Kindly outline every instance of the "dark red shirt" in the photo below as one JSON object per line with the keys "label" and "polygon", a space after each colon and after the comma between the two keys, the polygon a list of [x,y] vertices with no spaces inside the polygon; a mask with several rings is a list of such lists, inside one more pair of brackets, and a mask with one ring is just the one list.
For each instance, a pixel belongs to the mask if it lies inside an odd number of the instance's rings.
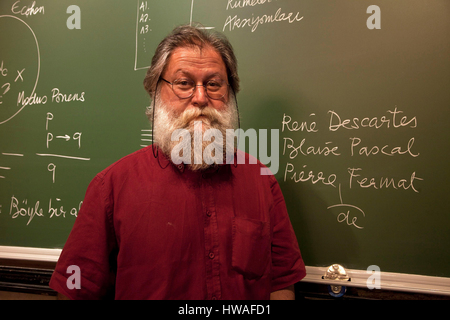
{"label": "dark red shirt", "polygon": [[[238,151],[238,156],[246,156],[245,164],[224,165],[204,173],[190,171],[182,165],[176,166],[167,160],[161,153],[155,159],[151,147],[146,147],[120,160],[97,175],[89,186],[81,209],[61,255],[49,286],[72,299],[95,299],[109,297],[120,299],[269,299],[270,293],[282,289],[299,281],[306,275],[305,268],[280,188],[274,176],[260,175],[261,164],[249,164],[248,155]],[[73,274],[66,271],[71,264],[80,267],[81,289],[68,289],[67,280]]]}

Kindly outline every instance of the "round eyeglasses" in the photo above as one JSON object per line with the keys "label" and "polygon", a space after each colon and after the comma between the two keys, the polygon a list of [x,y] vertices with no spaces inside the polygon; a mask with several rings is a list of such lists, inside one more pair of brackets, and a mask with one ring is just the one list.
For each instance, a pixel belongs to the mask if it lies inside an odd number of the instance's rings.
{"label": "round eyeglasses", "polygon": [[207,81],[206,84],[200,85],[196,85],[194,81],[188,78],[183,78],[177,79],[172,82],[170,82],[165,79],[161,77],[161,81],[162,80],[171,85],[173,91],[176,96],[181,99],[186,99],[192,97],[194,93],[197,86],[204,86],[205,90],[208,97],[215,100],[219,100],[223,98],[227,93],[229,84],[224,81],[220,79],[212,79]]}

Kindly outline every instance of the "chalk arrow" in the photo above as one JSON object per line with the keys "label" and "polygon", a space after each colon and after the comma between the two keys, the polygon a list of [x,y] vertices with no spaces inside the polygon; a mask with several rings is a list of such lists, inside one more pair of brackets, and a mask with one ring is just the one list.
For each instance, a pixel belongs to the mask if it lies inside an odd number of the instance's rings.
{"label": "chalk arrow", "polygon": [[70,136],[66,134],[65,136],[58,136],[55,138],[61,138],[67,140],[65,141],[69,141],[71,137]]}

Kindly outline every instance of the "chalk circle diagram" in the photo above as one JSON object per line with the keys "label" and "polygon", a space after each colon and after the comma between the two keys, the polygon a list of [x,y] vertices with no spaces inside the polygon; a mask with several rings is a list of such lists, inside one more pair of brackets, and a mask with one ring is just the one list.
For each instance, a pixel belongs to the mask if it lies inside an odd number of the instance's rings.
{"label": "chalk circle diagram", "polygon": [[28,103],[23,103],[26,98],[34,95],[38,83],[40,71],[40,53],[38,41],[34,32],[28,24],[19,18],[11,15],[0,15],[0,54],[0,125],[9,121],[19,114],[25,107]]}

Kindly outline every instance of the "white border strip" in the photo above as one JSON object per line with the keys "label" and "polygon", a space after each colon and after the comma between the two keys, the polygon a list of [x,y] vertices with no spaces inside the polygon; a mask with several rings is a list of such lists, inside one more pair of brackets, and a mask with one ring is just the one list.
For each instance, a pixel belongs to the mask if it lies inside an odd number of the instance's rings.
{"label": "white border strip", "polygon": [[[444,295],[450,295],[450,278],[444,277],[424,276],[420,275],[384,272],[380,272],[381,290],[388,290],[418,293]],[[367,273],[367,270],[345,269],[351,281],[337,281],[322,279],[329,267],[311,267],[307,266],[306,269],[307,273],[306,277],[301,281],[305,282],[323,284],[338,284],[343,286],[354,287],[367,288],[367,280],[373,273]]]}
{"label": "white border strip", "polygon": [[[438,277],[386,272],[380,272],[381,289],[417,293],[444,295],[450,296],[450,278],[444,277]],[[5,259],[28,260],[34,261],[57,262],[61,253],[62,249],[51,249],[23,247],[0,246],[0,259]],[[373,274],[365,272],[367,270],[345,269],[351,280],[345,282],[322,279],[329,267],[316,267],[306,266],[307,276],[301,281],[305,282],[321,284],[339,284],[345,286],[354,287],[367,288],[367,279]]]}

